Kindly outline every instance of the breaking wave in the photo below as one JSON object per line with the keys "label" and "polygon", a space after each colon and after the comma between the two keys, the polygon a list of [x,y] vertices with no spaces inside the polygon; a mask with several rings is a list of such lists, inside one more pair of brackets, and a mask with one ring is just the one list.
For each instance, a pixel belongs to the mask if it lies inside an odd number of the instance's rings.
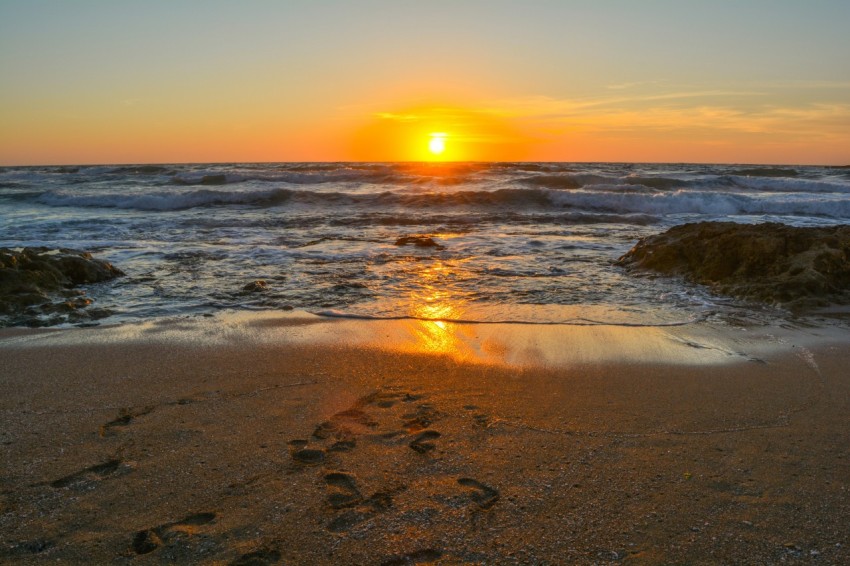
{"label": "breaking wave", "polygon": [[818,216],[840,218],[850,218],[850,199],[828,195],[786,195],[782,197],[762,198],[758,196],[738,193],[707,191],[679,190],[670,192],[644,193],[607,191],[603,193],[587,191],[563,192],[551,195],[552,200],[560,206],[579,209],[625,213],[662,214],[702,214],[714,216],[723,215],[765,215]]}
{"label": "breaking wave", "polygon": [[236,192],[218,191],[205,189],[182,193],[156,192],[137,194],[108,193],[102,194],[74,194],[60,191],[41,193],[37,199],[41,204],[60,207],[90,207],[131,209],[149,211],[159,211],[182,210],[191,208],[230,205],[256,205],[263,204],[267,206],[285,202],[291,197],[292,191],[281,189],[266,191]]}
{"label": "breaking wave", "polygon": [[197,171],[181,173],[172,177],[171,182],[176,185],[224,185],[244,183],[252,181],[257,182],[284,183],[299,185],[334,183],[406,184],[413,180],[410,176],[387,167],[379,168],[374,167],[362,169],[349,167],[341,168],[314,167],[297,170],[275,171],[235,171],[231,172],[211,171]]}
{"label": "breaking wave", "polygon": [[36,199],[40,204],[59,207],[93,207],[161,211],[182,210],[201,207],[236,206],[270,207],[293,205],[324,207],[357,207],[375,211],[389,208],[408,207],[415,210],[441,208],[499,209],[524,212],[530,209],[554,211],[561,210],[650,215],[677,214],[742,215],[793,215],[850,218],[850,201],[844,194],[792,193],[765,198],[757,194],[688,189],[672,190],[642,190],[631,184],[599,185],[589,189],[571,190],[508,188],[492,190],[474,190],[414,192],[400,192],[388,191],[365,193],[335,191],[329,192],[280,188],[265,190],[229,190],[199,189],[177,192],[162,191],[133,194],[114,192],[90,194],[77,194],[60,190],[25,194]]}

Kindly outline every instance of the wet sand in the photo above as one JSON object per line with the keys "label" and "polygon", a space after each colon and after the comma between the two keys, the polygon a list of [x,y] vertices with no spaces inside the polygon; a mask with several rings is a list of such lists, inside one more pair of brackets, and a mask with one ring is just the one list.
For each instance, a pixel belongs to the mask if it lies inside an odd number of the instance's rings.
{"label": "wet sand", "polygon": [[739,329],[692,325],[676,328],[508,327],[417,322],[319,321],[294,317],[254,316],[90,329],[0,332],[0,561],[19,563],[395,564],[850,563],[850,468],[848,332],[831,329]]}

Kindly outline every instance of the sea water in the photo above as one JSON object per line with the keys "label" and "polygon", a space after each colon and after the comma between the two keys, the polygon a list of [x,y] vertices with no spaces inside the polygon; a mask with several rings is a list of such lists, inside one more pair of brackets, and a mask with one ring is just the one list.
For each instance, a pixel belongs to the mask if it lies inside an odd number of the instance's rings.
{"label": "sea water", "polygon": [[[667,325],[720,315],[752,315],[765,308],[713,295],[707,289],[674,279],[628,275],[614,262],[640,239],[681,223],[714,220],[754,223],[772,221],[803,227],[850,223],[850,169],[829,167],[587,163],[309,163],[235,164],[30,167],[0,167],[0,247],[45,246],[89,251],[121,268],[127,276],[85,288],[87,295],[114,315],[100,322],[118,322],[168,316],[208,315],[227,309],[297,310],[333,316],[545,323]],[[399,237],[430,236],[438,246],[395,245]],[[249,292],[243,288],[254,280],[266,281],[265,291]]]}

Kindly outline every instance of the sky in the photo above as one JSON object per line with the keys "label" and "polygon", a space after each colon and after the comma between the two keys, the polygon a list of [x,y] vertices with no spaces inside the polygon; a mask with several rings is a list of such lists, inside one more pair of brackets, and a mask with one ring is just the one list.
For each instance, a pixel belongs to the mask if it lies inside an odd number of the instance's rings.
{"label": "sky", "polygon": [[850,164],[850,3],[846,0],[430,0],[125,1],[121,0],[0,0],[0,165],[200,162],[478,160]]}

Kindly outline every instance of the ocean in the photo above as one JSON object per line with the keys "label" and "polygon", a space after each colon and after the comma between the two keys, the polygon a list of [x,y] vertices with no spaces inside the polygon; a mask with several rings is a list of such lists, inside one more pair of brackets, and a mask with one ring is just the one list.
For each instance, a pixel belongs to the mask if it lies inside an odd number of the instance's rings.
{"label": "ocean", "polygon": [[[96,306],[112,313],[101,324],[171,317],[211,315],[224,310],[297,310],[324,316],[561,324],[676,325],[703,319],[781,318],[788,314],[780,309],[713,295],[707,289],[674,279],[630,276],[613,263],[642,237],[661,232],[677,224],[707,220],[729,220],[742,223],[779,222],[801,227],[850,223],[850,169],[831,167],[590,163],[235,163],[223,164],[32,167],[0,167],[0,247],[41,246],[85,250],[118,266],[127,276],[84,288]],[[401,245],[407,236],[430,236],[435,246]],[[261,279],[265,288],[251,292],[244,288]]]}

